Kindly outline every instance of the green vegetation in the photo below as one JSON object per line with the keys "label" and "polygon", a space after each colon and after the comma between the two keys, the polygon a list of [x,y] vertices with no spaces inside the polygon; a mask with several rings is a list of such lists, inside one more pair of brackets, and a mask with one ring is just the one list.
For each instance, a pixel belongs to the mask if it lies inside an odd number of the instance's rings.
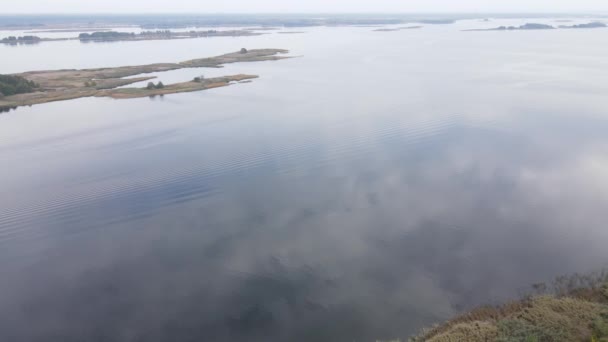
{"label": "green vegetation", "polygon": [[466,31],[503,31],[526,30],[551,30],[556,28],[550,25],[535,23],[526,23],[526,24],[518,26],[501,26],[496,28],[484,29],[473,29],[463,30]]}
{"label": "green vegetation", "polygon": [[147,85],[146,89],[151,90],[158,89],[162,89],[164,88],[164,84],[163,83],[159,81],[156,85],[152,82],[149,82]]}
{"label": "green vegetation", "polygon": [[502,26],[497,29],[501,30],[525,30],[554,29],[554,27],[550,25],[545,24],[531,23],[526,23],[526,24],[516,27],[511,26],[507,27]]}
{"label": "green vegetation", "polygon": [[173,34],[173,32],[169,30],[159,30],[155,31],[144,31],[139,34],[139,35],[144,36],[164,36],[171,37]]}
{"label": "green vegetation", "polygon": [[78,37],[79,41],[85,42],[125,41],[152,40],[179,39],[209,37],[236,36],[249,36],[260,35],[261,33],[252,32],[247,30],[226,30],[222,31],[212,30],[200,31],[178,32],[173,32],[169,30],[158,30],[156,31],[145,31],[140,33],[109,31],[101,31],[90,33],[81,33]]}
{"label": "green vegetation", "polygon": [[118,40],[122,40],[131,38],[135,37],[135,33],[122,32],[108,31],[102,31],[100,32],[86,33],[82,33],[77,37],[82,41],[97,41]]}
{"label": "green vegetation", "polygon": [[10,75],[0,75],[0,97],[33,92],[40,86],[32,81],[26,79],[20,76]]}
{"label": "green vegetation", "polygon": [[30,44],[37,43],[41,41],[41,38],[36,36],[26,35],[28,36],[19,36],[21,37],[11,36],[0,40],[0,43],[7,44],[15,45],[18,44]]}
{"label": "green vegetation", "polygon": [[608,273],[602,272],[589,275],[578,275],[559,277],[549,287],[545,284],[534,284],[532,293],[519,300],[499,306],[487,306],[475,309],[445,323],[426,330],[418,336],[410,339],[411,342],[450,342],[459,341],[482,342],[587,342],[608,342]]}

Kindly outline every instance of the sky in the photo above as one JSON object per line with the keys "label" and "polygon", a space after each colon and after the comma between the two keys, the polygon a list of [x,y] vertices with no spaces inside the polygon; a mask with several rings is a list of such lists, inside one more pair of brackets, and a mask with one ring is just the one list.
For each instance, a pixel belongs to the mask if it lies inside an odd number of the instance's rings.
{"label": "sky", "polygon": [[2,7],[4,13],[22,13],[26,14],[45,13],[229,13],[311,13],[318,12],[322,13],[399,12],[407,13],[418,12],[541,12],[549,13],[564,12],[608,12],[608,1],[604,0],[445,0],[212,0],[98,0],[5,0]]}

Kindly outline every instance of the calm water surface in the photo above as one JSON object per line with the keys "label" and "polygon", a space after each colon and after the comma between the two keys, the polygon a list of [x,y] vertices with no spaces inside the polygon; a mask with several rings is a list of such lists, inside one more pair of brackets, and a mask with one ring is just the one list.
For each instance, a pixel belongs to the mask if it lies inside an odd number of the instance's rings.
{"label": "calm water surface", "polygon": [[606,221],[608,202],[608,31],[602,29],[504,32],[460,32],[466,28],[521,24],[525,19],[485,23],[473,21],[394,32],[372,32],[372,28],[306,28],[301,35],[270,34],[252,37],[86,44],[70,41],[16,47],[0,46],[0,73],[44,69],[96,67],[179,61],[250,48],[288,48],[296,58],[280,61],[229,65],[222,69],[189,69],[157,74],[164,83],[184,81],[203,73],[207,77],[244,72],[261,75],[255,82],[201,92],[150,99],[118,100],[90,98],[23,108],[0,115],[0,339],[6,341],[366,341],[407,336],[426,324],[447,318],[471,306],[512,297],[524,286],[564,273],[590,270],[604,265],[608,257]]}

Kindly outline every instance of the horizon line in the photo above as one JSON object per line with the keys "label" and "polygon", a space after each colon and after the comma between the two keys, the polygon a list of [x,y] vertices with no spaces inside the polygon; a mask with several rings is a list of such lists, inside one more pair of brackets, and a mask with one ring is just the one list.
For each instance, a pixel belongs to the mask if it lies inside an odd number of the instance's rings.
{"label": "horizon line", "polygon": [[0,14],[0,17],[19,15],[19,16],[60,15],[161,15],[186,15],[190,16],[199,15],[293,15],[457,15],[476,15],[480,14],[503,15],[517,14],[568,15],[604,15],[608,14],[608,10],[603,11],[591,10],[563,11],[543,11],[529,10],[527,11],[517,10],[511,11],[456,11],[438,12],[432,11],[388,12],[362,11],[338,12],[330,11],[308,12],[304,11],[298,12],[266,12],[262,11],[258,12],[235,12],[229,11],[207,12],[173,12],[169,11],[139,12],[41,12],[33,13],[17,12]]}

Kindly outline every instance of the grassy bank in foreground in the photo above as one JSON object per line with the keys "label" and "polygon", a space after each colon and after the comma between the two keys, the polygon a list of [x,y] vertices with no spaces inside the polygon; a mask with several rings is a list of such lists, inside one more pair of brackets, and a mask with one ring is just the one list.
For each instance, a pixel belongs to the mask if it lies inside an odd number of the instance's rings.
{"label": "grassy bank in foreground", "polygon": [[575,342],[579,341],[594,342],[608,342],[608,273],[603,272],[590,275],[576,275],[558,278],[551,285],[535,284],[531,293],[520,300],[511,302],[498,306],[488,306],[477,308],[440,325],[425,330],[418,337],[410,338],[410,342],[454,342],[458,341],[483,342]]}

